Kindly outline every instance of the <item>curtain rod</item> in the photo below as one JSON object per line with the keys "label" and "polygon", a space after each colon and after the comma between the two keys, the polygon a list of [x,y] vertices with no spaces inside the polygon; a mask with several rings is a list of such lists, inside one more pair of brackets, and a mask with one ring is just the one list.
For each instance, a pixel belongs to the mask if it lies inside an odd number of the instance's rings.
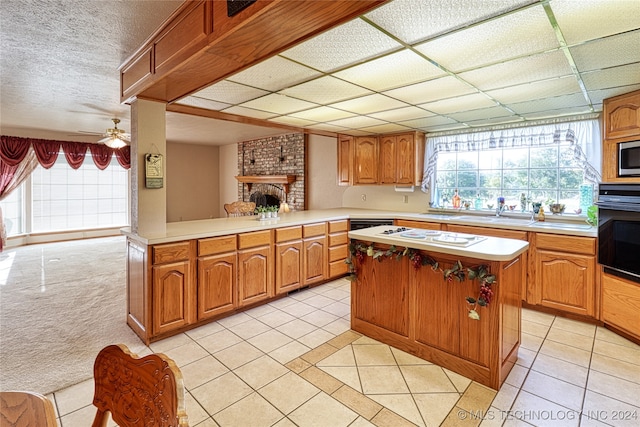
{"label": "curtain rod", "polygon": [[427,138],[465,134],[484,132],[499,130],[528,127],[545,125],[578,121],[583,121],[596,119],[600,117],[600,113],[590,113],[574,116],[560,117],[528,121],[509,124],[482,127],[467,129],[459,129],[455,130],[430,133],[425,134]]}

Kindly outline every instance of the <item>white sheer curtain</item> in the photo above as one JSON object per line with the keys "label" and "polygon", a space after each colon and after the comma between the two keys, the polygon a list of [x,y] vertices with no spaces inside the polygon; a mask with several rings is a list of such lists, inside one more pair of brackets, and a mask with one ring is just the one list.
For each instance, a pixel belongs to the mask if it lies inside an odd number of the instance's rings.
{"label": "white sheer curtain", "polygon": [[438,156],[439,152],[461,152],[480,151],[501,148],[509,148],[541,146],[568,142],[573,150],[574,158],[582,167],[584,171],[584,180],[596,184],[601,180],[601,170],[602,144],[599,120],[587,120],[505,129],[499,129],[481,132],[431,137],[426,138],[426,144],[422,190],[426,192],[430,189],[435,174]]}

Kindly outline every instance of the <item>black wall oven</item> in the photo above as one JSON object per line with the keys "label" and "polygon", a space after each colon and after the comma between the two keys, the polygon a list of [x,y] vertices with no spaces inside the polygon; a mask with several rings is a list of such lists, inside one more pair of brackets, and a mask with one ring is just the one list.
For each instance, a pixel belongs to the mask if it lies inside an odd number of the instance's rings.
{"label": "black wall oven", "polygon": [[601,183],[599,187],[597,206],[598,206],[598,261],[604,268],[605,272],[640,283],[640,184],[609,184]]}

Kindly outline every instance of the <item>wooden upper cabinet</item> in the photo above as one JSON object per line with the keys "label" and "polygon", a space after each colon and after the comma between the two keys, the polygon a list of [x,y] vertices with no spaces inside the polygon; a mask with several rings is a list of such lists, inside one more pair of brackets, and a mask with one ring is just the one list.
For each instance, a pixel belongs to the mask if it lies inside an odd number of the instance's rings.
{"label": "wooden upper cabinet", "polygon": [[354,144],[354,184],[378,184],[378,139],[374,136],[365,136],[363,137],[356,137]]}
{"label": "wooden upper cabinet", "polygon": [[423,164],[423,150],[419,150],[420,141],[415,140],[419,137],[414,134],[396,135],[396,153],[395,184],[419,184],[422,178],[422,166],[420,170],[416,169],[416,163]]}
{"label": "wooden upper cabinet", "polygon": [[344,135],[339,135],[338,139],[337,162],[337,185],[342,186],[351,185],[353,178],[353,138],[352,136]]}
{"label": "wooden upper cabinet", "polygon": [[396,153],[397,149],[397,141],[395,136],[383,136],[380,140],[379,145],[380,163],[380,184],[391,184],[396,183],[397,155]]}
{"label": "wooden upper cabinet", "polygon": [[613,139],[640,136],[640,90],[604,100],[603,106],[605,134],[604,139]]}

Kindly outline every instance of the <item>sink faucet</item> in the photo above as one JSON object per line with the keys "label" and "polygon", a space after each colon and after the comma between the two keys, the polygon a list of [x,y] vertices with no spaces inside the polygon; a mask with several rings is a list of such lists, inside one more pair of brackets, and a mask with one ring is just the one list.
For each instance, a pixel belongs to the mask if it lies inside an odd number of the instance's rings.
{"label": "sink faucet", "polygon": [[500,217],[502,212],[506,209],[506,205],[502,204],[498,204],[498,207],[496,209],[496,217]]}

